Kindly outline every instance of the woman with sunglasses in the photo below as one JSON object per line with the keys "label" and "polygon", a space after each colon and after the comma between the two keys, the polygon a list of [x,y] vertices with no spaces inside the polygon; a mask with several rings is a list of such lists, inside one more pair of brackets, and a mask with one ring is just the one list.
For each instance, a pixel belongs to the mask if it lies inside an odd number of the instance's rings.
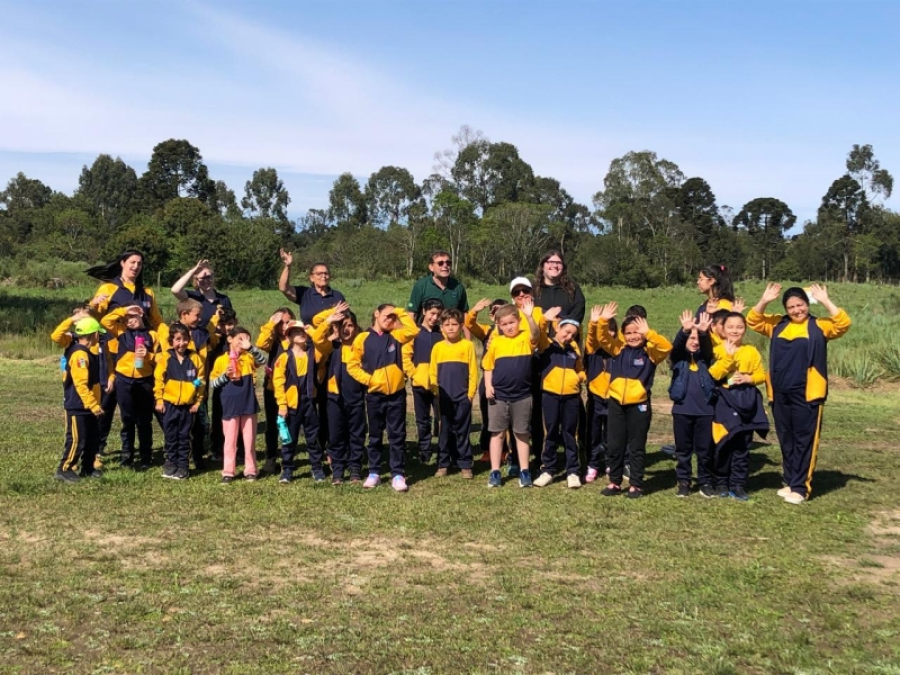
{"label": "woman with sunglasses", "polygon": [[560,319],[572,319],[580,324],[584,322],[586,304],[584,295],[579,286],[572,281],[569,277],[564,257],[560,251],[553,249],[543,255],[536,270],[533,290],[534,302],[535,306],[545,311],[553,307],[560,307]]}
{"label": "woman with sunglasses", "polygon": [[[206,326],[215,314],[220,310],[228,309],[233,310],[232,304],[228,296],[219,292],[215,287],[215,279],[214,272],[209,261],[205,259],[199,261],[194,267],[186,272],[171,288],[172,294],[180,301],[190,298],[199,301],[202,307],[199,325]],[[194,290],[185,291],[185,286],[193,278]]]}

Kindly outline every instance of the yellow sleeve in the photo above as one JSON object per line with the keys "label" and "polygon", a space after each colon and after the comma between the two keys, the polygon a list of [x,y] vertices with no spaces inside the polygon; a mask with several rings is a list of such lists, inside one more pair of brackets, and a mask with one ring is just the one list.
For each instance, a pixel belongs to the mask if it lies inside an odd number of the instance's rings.
{"label": "yellow sleeve", "polygon": [[763,366],[762,357],[757,349],[748,345],[749,349],[748,368],[748,375],[750,375],[752,383],[756,385],[762,384],[766,382],[766,374]]}
{"label": "yellow sleeve", "polygon": [[850,317],[843,309],[839,309],[838,313],[832,317],[817,318],[817,323],[826,338],[830,340],[842,337],[849,329],[852,323]]}
{"label": "yellow sleeve", "polygon": [[118,288],[115,284],[106,282],[100,285],[94,295],[94,298],[105,294],[108,297],[102,302],[94,305],[94,309],[97,315],[101,316],[105,314],[109,306],[110,300]]}
{"label": "yellow sleeve", "polygon": [[549,348],[552,342],[547,332],[543,330],[540,330],[537,346],[538,351],[542,352]]}
{"label": "yellow sleeve", "polygon": [[148,318],[150,325],[150,327],[155,329],[164,323],[162,315],[158,307],[153,289],[145,288],[145,292],[151,297],[151,305]]}
{"label": "yellow sleeve", "polygon": [[325,323],[326,319],[334,312],[334,308],[328,308],[323,310],[317,314],[312,318],[311,324],[314,329],[319,327],[321,324]]}
{"label": "yellow sleeve", "polygon": [[391,335],[402,345],[409,343],[417,336],[420,331],[419,327],[415,323],[411,316],[404,310],[400,308],[395,308],[397,316],[402,326],[391,331]]}
{"label": "yellow sleeve", "polygon": [[209,377],[209,381],[212,382],[217,379],[226,372],[229,363],[230,357],[229,353],[225,353],[216,358]]}
{"label": "yellow sleeve", "polygon": [[261,326],[255,346],[260,349],[267,352],[275,345],[275,324],[268,322]]}
{"label": "yellow sleeve", "polygon": [[468,341],[468,368],[469,372],[468,393],[468,398],[473,399],[477,392],[478,384],[478,374],[479,376],[475,347],[471,341]]}
{"label": "yellow sleeve", "polygon": [[157,403],[163,401],[163,395],[165,384],[165,376],[167,365],[167,361],[169,356],[167,352],[165,352],[160,354],[156,362],[154,373],[154,398]]}
{"label": "yellow sleeve", "polygon": [[469,330],[470,334],[475,338],[483,342],[487,337],[489,326],[477,323],[477,313],[470,311],[466,312],[464,319],[464,327]]}
{"label": "yellow sleeve", "polygon": [[73,318],[69,317],[61,322],[50,334],[50,339],[56,344],[65,349],[72,344],[73,338],[70,332],[74,324]]}
{"label": "yellow sleeve", "polygon": [[495,346],[497,342],[497,338],[492,339],[482,359],[482,366],[485,371],[491,371],[494,369],[495,359]]}
{"label": "yellow sleeve", "polygon": [[124,321],[126,314],[127,308],[121,307],[104,315],[100,321],[101,325],[114,337],[118,337],[125,331]]}
{"label": "yellow sleeve", "polygon": [[156,330],[157,332],[157,351],[160,353],[166,352],[170,347],[169,341],[170,331],[168,324],[163,323],[158,326]]}
{"label": "yellow sleeve", "polygon": [[333,325],[323,321],[316,325],[314,320],[313,326],[315,326],[309,337],[316,352],[316,362],[319,363],[328,357],[334,350],[334,346],[330,338]]}
{"label": "yellow sleeve", "polygon": [[667,358],[672,349],[672,344],[662,335],[651,329],[646,336],[646,349],[649,357],[655,364],[659,364]]}
{"label": "yellow sleeve", "polygon": [[206,368],[204,360],[196,352],[192,354],[192,360],[196,367],[197,373],[197,378],[201,380],[202,382],[200,387],[196,388],[194,403],[200,405],[204,401],[206,394]]}
{"label": "yellow sleeve", "polygon": [[596,335],[597,327],[597,322],[589,322],[587,327],[585,339],[585,354],[593,354],[600,346]]}
{"label": "yellow sleeve", "polygon": [[207,324],[206,329],[209,335],[208,350],[215,350],[222,338],[218,333],[217,330],[220,316],[216,312]]}
{"label": "yellow sleeve", "polygon": [[365,349],[365,341],[369,332],[364,332],[356,337],[353,341],[346,365],[348,374],[362,384],[367,387],[372,377],[363,370],[361,363]]}
{"label": "yellow sleeve", "polygon": [[724,349],[716,348],[715,352],[716,360],[712,363],[708,369],[711,377],[717,382],[725,379],[736,369],[737,365],[734,359],[733,355],[727,353]]}
{"label": "yellow sleeve", "polygon": [[605,320],[601,318],[597,323],[596,334],[596,338],[599,345],[602,349],[612,356],[616,356],[621,352],[624,347],[624,341],[620,338],[618,333],[615,337],[610,335],[609,327],[609,323]]}
{"label": "yellow sleeve", "polygon": [[276,360],[273,366],[272,378],[274,394],[279,407],[287,408],[286,387],[286,370],[289,357],[293,356],[292,352],[283,352]]}
{"label": "yellow sleeve", "polygon": [[775,314],[764,314],[758,313],[755,309],[751,307],[746,317],[746,322],[749,328],[754,331],[767,337],[771,338],[776,327],[783,317],[783,315]]}
{"label": "yellow sleeve", "polygon": [[[433,394],[437,395],[439,389],[438,384],[438,358],[440,351],[440,345],[443,343],[437,343],[432,350],[430,357],[429,370],[429,376],[428,380],[430,384],[430,389]],[[405,352],[404,355],[404,370],[406,370],[406,363]],[[406,350],[406,344],[403,349]]]}
{"label": "yellow sleeve", "polygon": [[[95,413],[101,410],[100,405],[93,392],[88,385],[89,375],[88,358],[76,353],[69,361],[70,374],[74,387],[85,407]],[[102,387],[106,383],[101,383]]]}
{"label": "yellow sleeve", "polygon": [[412,378],[415,372],[415,366],[413,362],[414,346],[414,340],[402,345],[401,350],[403,372],[410,378]]}

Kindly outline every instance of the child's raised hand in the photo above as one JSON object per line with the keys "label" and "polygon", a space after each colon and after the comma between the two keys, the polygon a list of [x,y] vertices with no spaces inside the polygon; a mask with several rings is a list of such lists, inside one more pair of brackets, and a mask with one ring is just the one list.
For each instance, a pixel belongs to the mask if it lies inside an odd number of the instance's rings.
{"label": "child's raised hand", "polygon": [[326,323],[336,323],[340,321],[345,317],[345,313],[349,310],[349,303],[343,301],[334,307],[333,311],[326,319]]}
{"label": "child's raised hand", "polygon": [[812,284],[809,288],[809,295],[815,300],[823,304],[828,302],[829,298],[826,286],[818,284]]}
{"label": "child's raised hand", "polygon": [[526,317],[533,316],[534,308],[534,303],[532,298],[528,297],[523,303],[520,309]]}
{"label": "child's raised hand", "polygon": [[695,326],[694,316],[690,310],[686,309],[681,313],[679,319],[684,332],[689,333],[692,331]]}
{"label": "child's raised hand", "polygon": [[109,298],[109,294],[100,294],[93,298],[89,303],[90,306],[95,309],[105,302]]}
{"label": "child's raised hand", "polygon": [[559,316],[562,310],[562,307],[551,307],[543,314],[544,318],[548,321],[555,321]]}
{"label": "child's raised hand", "polygon": [[743,313],[746,308],[746,303],[744,297],[737,297],[733,303],[732,307],[732,311],[738,313]]}
{"label": "child's raised hand", "polygon": [[232,345],[235,349],[235,351],[239,353],[247,351],[250,349],[250,343],[249,336],[242,332],[233,339]]}
{"label": "child's raised hand", "polygon": [[282,261],[285,266],[291,266],[293,262],[293,257],[291,253],[287,251],[283,248],[279,248],[279,255]]}
{"label": "child's raised hand", "polygon": [[702,333],[708,332],[710,328],[712,323],[712,319],[710,315],[705,312],[701,312],[697,320],[694,324],[698,330]]}
{"label": "child's raised hand", "polygon": [[71,318],[73,322],[83,318],[91,317],[91,313],[87,310],[82,307],[75,310]]}
{"label": "child's raised hand", "polygon": [[726,353],[733,356],[736,352],[739,346],[738,342],[731,338],[727,338],[724,343],[724,346]]}
{"label": "child's raised hand", "polygon": [[636,317],[633,324],[636,328],[641,336],[646,336],[650,329],[647,320],[642,317]]}
{"label": "child's raised hand", "polygon": [[599,305],[596,305],[592,307],[590,315],[590,323],[596,323],[600,320],[602,312],[603,306]]}
{"label": "child's raised hand", "polygon": [[617,303],[613,301],[608,303],[602,307],[601,311],[600,318],[608,322],[616,316],[617,311],[618,307]]}
{"label": "child's raised hand", "polygon": [[144,315],[144,311],[142,307],[138,305],[131,305],[126,308],[126,315],[138,316],[141,317]]}
{"label": "child's raised hand", "polygon": [[719,298],[712,298],[707,300],[706,305],[706,311],[711,314],[718,310],[719,302]]}
{"label": "child's raised hand", "polygon": [[490,306],[491,300],[487,298],[483,298],[476,303],[470,310],[476,313],[479,313]]}
{"label": "child's raised hand", "polygon": [[282,322],[284,318],[284,312],[280,311],[276,311],[270,318],[268,322],[276,326]]}
{"label": "child's raised hand", "polygon": [[763,302],[767,304],[779,298],[781,291],[781,285],[776,283],[768,283],[761,298]]}

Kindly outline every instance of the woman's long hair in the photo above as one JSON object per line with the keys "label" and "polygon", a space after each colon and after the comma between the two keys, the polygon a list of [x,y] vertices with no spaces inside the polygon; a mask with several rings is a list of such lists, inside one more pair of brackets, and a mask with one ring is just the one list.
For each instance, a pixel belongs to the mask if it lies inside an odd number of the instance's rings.
{"label": "woman's long hair", "polygon": [[[128,249],[119,255],[115,261],[92,267],[86,270],[86,274],[95,279],[106,282],[112,282],[120,278],[122,274],[122,263],[129,258],[133,256],[140,256],[143,263],[144,256],[141,251],[134,249]],[[137,296],[142,293],[144,285],[143,280],[143,264],[141,270],[134,282],[135,287],[135,291],[134,295]]]}
{"label": "woman's long hair", "polygon": [[701,269],[700,273],[714,281],[714,291],[716,299],[725,299],[734,302],[735,296],[733,284],[730,273],[726,266],[721,264],[713,264]]}
{"label": "woman's long hair", "polygon": [[543,270],[544,263],[552,257],[555,256],[559,257],[562,262],[562,271],[558,279],[557,284],[565,290],[570,300],[574,299],[575,293],[575,287],[568,275],[568,269],[563,255],[559,250],[553,249],[545,253],[541,258],[537,266],[534,283],[533,294],[536,300],[540,298],[544,279]]}

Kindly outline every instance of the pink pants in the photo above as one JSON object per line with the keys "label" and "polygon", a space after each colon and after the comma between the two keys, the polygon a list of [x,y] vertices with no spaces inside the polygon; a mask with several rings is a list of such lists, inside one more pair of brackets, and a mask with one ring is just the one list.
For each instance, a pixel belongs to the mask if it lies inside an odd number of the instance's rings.
{"label": "pink pants", "polygon": [[222,476],[234,477],[235,471],[237,447],[239,434],[243,436],[245,453],[244,464],[244,475],[257,475],[257,469],[255,459],[255,445],[257,422],[257,414],[252,415],[246,415],[222,421],[224,438],[224,462]]}

